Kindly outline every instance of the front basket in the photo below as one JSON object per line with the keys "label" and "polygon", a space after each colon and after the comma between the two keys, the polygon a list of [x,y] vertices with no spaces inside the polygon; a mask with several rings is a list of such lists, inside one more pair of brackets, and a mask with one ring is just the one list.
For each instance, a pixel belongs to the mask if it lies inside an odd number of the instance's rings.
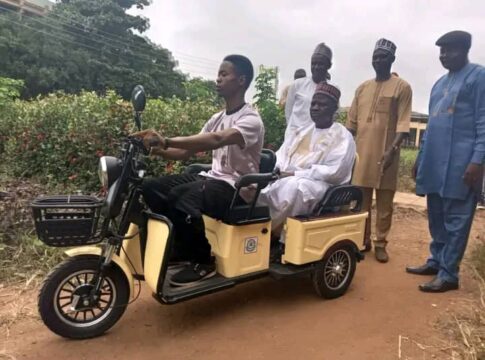
{"label": "front basket", "polygon": [[37,234],[40,240],[47,245],[57,247],[66,247],[84,245],[97,243],[102,240],[95,237],[100,211],[103,201],[95,197],[82,195],[58,195],[41,197],[34,200],[31,205]]}

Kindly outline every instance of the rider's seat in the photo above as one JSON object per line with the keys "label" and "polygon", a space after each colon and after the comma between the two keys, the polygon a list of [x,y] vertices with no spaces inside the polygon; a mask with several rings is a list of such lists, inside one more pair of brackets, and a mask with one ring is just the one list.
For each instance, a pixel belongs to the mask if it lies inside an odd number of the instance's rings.
{"label": "rider's seat", "polygon": [[[260,173],[249,174],[243,175],[236,181],[235,186],[236,190],[231,205],[226,213],[221,220],[225,223],[231,225],[241,225],[262,222],[270,221],[270,214],[268,206],[260,206],[256,205],[259,194],[262,189],[267,186],[269,182],[275,179],[273,172],[276,162],[276,155],[271,149],[262,149],[259,169]],[[253,201],[249,204],[240,205],[236,204],[241,189],[251,185],[256,185],[256,191]],[[186,168],[185,173],[196,174],[202,171],[208,171],[212,168],[210,164],[191,164]]]}

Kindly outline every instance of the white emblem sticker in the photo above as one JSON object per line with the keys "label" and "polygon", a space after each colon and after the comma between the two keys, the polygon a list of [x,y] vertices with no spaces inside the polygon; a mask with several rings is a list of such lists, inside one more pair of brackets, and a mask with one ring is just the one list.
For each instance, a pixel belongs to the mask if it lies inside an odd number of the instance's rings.
{"label": "white emblem sticker", "polygon": [[246,238],[245,241],[244,252],[247,254],[258,252],[257,251],[258,238],[256,237],[252,237],[250,238]]}

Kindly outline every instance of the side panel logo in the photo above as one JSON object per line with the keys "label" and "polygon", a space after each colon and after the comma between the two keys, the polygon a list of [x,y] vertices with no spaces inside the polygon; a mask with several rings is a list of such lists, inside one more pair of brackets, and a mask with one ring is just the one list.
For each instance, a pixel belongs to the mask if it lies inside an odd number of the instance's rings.
{"label": "side panel logo", "polygon": [[256,237],[245,238],[245,243],[244,250],[245,254],[255,253],[257,252],[258,238]]}

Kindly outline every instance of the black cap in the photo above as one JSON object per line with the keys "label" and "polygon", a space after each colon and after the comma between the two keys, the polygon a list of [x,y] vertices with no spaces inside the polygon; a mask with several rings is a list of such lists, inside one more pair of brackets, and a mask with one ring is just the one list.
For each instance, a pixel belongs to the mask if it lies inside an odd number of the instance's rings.
{"label": "black cap", "polygon": [[463,31],[453,31],[445,34],[438,39],[435,44],[440,47],[446,45],[457,45],[465,47],[467,49],[471,49],[471,41],[472,37],[470,33]]}

